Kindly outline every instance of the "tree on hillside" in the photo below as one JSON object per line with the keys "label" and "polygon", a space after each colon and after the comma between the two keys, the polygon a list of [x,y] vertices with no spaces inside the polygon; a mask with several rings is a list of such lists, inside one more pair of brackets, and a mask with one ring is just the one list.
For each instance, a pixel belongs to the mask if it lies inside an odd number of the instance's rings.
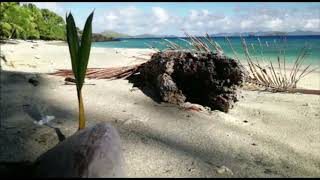
{"label": "tree on hillside", "polygon": [[10,38],[20,38],[25,39],[30,36],[31,37],[35,35],[36,35],[35,25],[33,21],[32,15],[29,9],[21,7],[16,3],[4,2],[6,3],[1,3],[1,30],[0,35],[3,36]]}
{"label": "tree on hillside", "polygon": [[41,9],[42,17],[43,15],[43,20],[42,25],[41,25],[39,30],[41,35],[41,39],[51,40],[54,39],[58,39],[62,40],[65,39],[65,22],[63,18],[54,13],[47,9]]}
{"label": "tree on hillside", "polygon": [[31,15],[33,19],[33,24],[34,22],[36,33],[35,31],[34,37],[30,37],[33,39],[39,39],[40,37],[40,30],[39,30],[41,26],[43,23],[43,17],[40,9],[38,8],[33,4],[27,4],[23,5],[24,8],[28,8],[31,13]]}
{"label": "tree on hillside", "polygon": [[38,9],[35,5],[31,4],[25,4],[21,7],[19,3],[11,2],[5,2],[0,4],[1,11],[0,14],[1,21],[0,22],[0,38],[5,39],[9,38],[24,39],[33,39],[56,40],[64,40],[66,32],[65,31],[65,23],[63,18],[55,13],[47,9]]}

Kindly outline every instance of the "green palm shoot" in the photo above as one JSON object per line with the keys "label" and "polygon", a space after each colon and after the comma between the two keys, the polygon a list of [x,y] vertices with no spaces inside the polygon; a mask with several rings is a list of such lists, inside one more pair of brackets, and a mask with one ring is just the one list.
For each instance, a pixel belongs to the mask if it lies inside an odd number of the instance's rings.
{"label": "green palm shoot", "polygon": [[78,33],[75,24],[74,19],[71,13],[66,17],[66,21],[67,39],[70,54],[71,58],[72,70],[75,78],[76,84],[78,101],[79,109],[79,126],[78,130],[85,128],[85,119],[83,102],[81,90],[83,85],[87,68],[91,48],[92,34],[92,21],[94,12],[92,12],[87,19],[85,25],[81,39],[81,41],[79,41]]}

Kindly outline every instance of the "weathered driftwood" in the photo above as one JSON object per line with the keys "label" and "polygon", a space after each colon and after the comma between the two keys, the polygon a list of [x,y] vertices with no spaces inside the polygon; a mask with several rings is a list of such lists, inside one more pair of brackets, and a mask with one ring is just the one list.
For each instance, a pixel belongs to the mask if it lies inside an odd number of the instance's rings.
{"label": "weathered driftwood", "polygon": [[79,131],[42,155],[37,159],[34,165],[34,176],[37,177],[124,177],[124,162],[121,151],[120,142],[120,138],[117,130],[110,125],[102,123]]}
{"label": "weathered driftwood", "polygon": [[197,53],[185,51],[167,51],[155,53],[151,58],[151,60],[138,67],[139,76],[135,76],[140,79],[139,81],[144,82],[146,86],[149,86],[156,91],[163,101],[175,104],[179,104],[187,102],[195,103],[210,107],[212,109],[220,110],[226,112],[231,108],[233,104],[237,99],[236,87],[242,84],[244,77],[244,72],[241,66],[234,60],[227,57],[211,53]]}
{"label": "weathered driftwood", "polygon": [[[121,67],[99,68],[88,68],[86,72],[86,78],[89,79],[116,79],[125,78],[131,75],[140,65],[139,63],[138,65],[134,65]],[[51,75],[61,76],[70,78],[74,78],[73,72],[70,70],[65,69],[61,69],[56,72],[52,73],[48,73]]]}

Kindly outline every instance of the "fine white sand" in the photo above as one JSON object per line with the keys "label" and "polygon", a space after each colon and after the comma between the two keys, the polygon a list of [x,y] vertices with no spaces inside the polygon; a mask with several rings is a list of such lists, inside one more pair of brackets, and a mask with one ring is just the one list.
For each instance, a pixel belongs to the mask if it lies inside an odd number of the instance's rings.
{"label": "fine white sand", "polygon": [[[87,80],[88,85],[84,85],[83,94],[87,123],[87,127],[102,121],[113,123],[120,132],[128,177],[320,177],[320,95],[274,93],[239,90],[240,96],[239,100],[228,114],[219,111],[203,112],[193,112],[184,110],[177,106],[165,103],[158,104],[138,89],[134,88],[127,80]],[[40,126],[33,123],[33,119],[23,110],[23,105],[38,106],[47,115],[52,115],[56,118],[48,124],[60,129],[65,136],[69,136],[77,130],[78,126],[77,119],[78,111],[75,85],[64,85],[64,78],[44,74],[59,69],[72,69],[67,45],[61,42],[49,42],[39,41],[33,42],[18,41],[18,44],[1,44],[1,55],[5,55],[7,61],[1,60],[1,113],[0,144],[0,162],[9,162],[32,161],[59,142],[54,129],[46,126]],[[152,52],[146,49],[132,49],[92,48],[88,67],[107,67],[122,66],[142,62],[132,57]],[[301,81],[298,86],[302,88],[320,89],[320,74],[318,70]],[[28,82],[28,78],[36,78],[39,82],[39,86],[33,86]]]}

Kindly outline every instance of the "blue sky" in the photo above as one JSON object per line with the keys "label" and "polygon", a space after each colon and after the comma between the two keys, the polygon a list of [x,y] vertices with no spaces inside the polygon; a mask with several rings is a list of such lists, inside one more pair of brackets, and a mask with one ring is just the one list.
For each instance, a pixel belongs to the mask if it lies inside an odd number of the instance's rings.
{"label": "blue sky", "polygon": [[149,34],[163,34],[182,35],[184,30],[194,34],[202,34],[206,32],[210,33],[233,32],[260,31],[290,31],[299,30],[320,31],[320,3],[273,3],[261,2],[257,3],[231,2],[226,3],[218,2],[207,2],[191,3],[185,2],[173,3],[147,2],[149,3],[139,2],[94,2],[90,3],[84,2],[37,2],[36,5],[40,8],[47,8],[65,17],[65,13],[71,11],[75,18],[77,26],[82,29],[85,21],[90,12],[95,8],[95,13],[93,23],[93,32],[100,32],[106,30],[110,30],[133,35],[148,33]]}

